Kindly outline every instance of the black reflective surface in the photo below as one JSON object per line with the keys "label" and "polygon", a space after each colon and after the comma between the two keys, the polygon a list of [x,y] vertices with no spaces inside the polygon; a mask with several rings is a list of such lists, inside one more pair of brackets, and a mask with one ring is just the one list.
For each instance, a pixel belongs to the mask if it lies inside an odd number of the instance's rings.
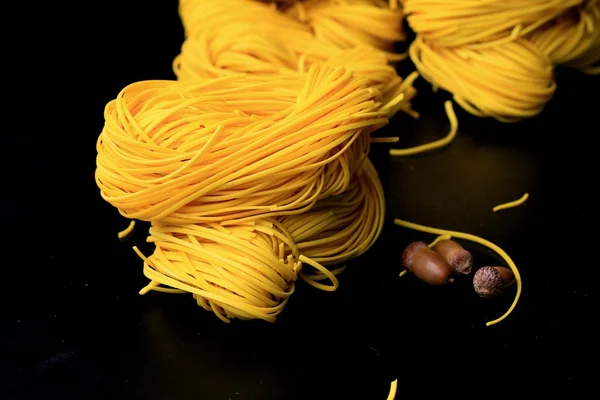
{"label": "black reflective surface", "polygon": [[[90,5],[76,20],[55,17],[55,59],[46,59],[45,69],[28,61],[26,71],[36,71],[45,86],[30,93],[52,93],[42,106],[21,104],[16,134],[3,137],[2,152],[7,174],[1,209],[9,239],[4,243],[1,346],[2,373],[8,399],[144,398],[149,399],[386,399],[390,381],[399,378],[398,399],[417,399],[450,394],[470,398],[524,391],[539,396],[567,389],[572,396],[591,386],[597,348],[593,318],[597,316],[597,249],[595,231],[598,222],[597,125],[599,111],[599,79],[564,70],[557,70],[558,91],[541,116],[513,125],[475,118],[456,108],[460,126],[456,140],[445,149],[420,156],[396,158],[387,155],[388,144],[373,145],[371,157],[380,174],[386,194],[387,220],[383,235],[369,252],[350,264],[336,293],[324,293],[301,283],[277,323],[235,321],[227,325],[194,304],[189,296],[152,293],[141,297],[136,293],[145,283],[139,259],[130,248],[135,243],[148,253],[152,250],[144,243],[147,225],[139,224],[132,239],[120,244],[115,234],[128,223],[101,198],[94,182],[95,142],[103,123],[103,107],[124,85],[141,79],[172,79],[170,65],[183,39],[175,1],[150,7],[141,2],[107,2]],[[410,276],[398,279],[400,252],[408,242],[433,237],[393,226],[392,217],[477,234],[502,246],[521,269],[524,284],[522,298],[513,314],[497,326],[485,327],[485,322],[501,315],[512,302],[512,293],[496,301],[485,301],[475,296],[468,278],[445,288],[430,288]],[[420,79],[415,107],[423,116],[417,121],[400,114],[380,134],[400,135],[399,147],[415,145],[445,136],[449,126],[442,104],[448,95],[434,92]],[[502,263],[496,255],[478,245],[462,242],[473,252],[477,265]],[[492,206],[520,197],[525,191],[531,194],[526,206],[494,215]],[[408,61],[399,68],[405,74],[413,69]]]}

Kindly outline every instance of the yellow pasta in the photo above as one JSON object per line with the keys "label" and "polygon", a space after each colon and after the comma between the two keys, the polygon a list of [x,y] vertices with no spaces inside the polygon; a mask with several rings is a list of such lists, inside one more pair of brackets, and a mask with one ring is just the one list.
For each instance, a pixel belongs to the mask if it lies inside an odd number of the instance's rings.
{"label": "yellow pasta", "polygon": [[531,33],[527,38],[556,64],[563,65],[578,69],[590,74],[600,74],[600,67],[598,63],[600,59],[600,2],[591,2],[584,7],[574,8]]}
{"label": "yellow pasta", "polygon": [[[172,225],[153,222],[149,239],[156,247],[154,253],[144,260],[144,273],[147,278],[158,284],[192,293],[198,304],[207,310],[212,311],[225,322],[234,317],[242,319],[262,319],[273,323],[294,290],[294,282],[301,267],[297,250],[293,245],[293,239],[283,231],[279,230],[272,220],[262,219],[254,222],[236,224],[223,228],[208,224],[184,224]],[[288,247],[280,254],[280,245]],[[273,240],[278,245],[274,250]]]}
{"label": "yellow pasta", "polygon": [[503,122],[512,122],[538,115],[553,95],[555,88],[552,65],[561,65],[577,69],[590,74],[600,73],[600,1],[594,0],[489,0],[482,1],[472,0],[450,2],[442,0],[402,0],[403,6],[409,24],[417,35],[409,49],[409,55],[421,75],[433,85],[434,89],[441,88],[453,94],[455,101],[468,112],[479,117],[492,117]]}
{"label": "yellow pasta", "polygon": [[[223,1],[209,0],[180,1],[180,11],[187,35],[180,54],[174,59],[174,69],[178,79],[183,80],[199,77],[215,77],[244,72],[260,75],[277,75],[281,72],[292,72],[297,70],[302,54],[305,69],[316,63],[323,63],[327,57],[338,49],[315,40],[308,27],[288,17],[266,5],[245,0],[227,0]],[[190,6],[195,6],[194,12],[189,11]]]}
{"label": "yellow pasta", "polygon": [[421,145],[410,148],[402,149],[390,149],[389,153],[393,156],[406,156],[419,154],[446,146],[448,144],[454,139],[458,130],[458,122],[452,106],[452,101],[445,101],[445,109],[450,121],[450,131],[447,136],[439,140]]}
{"label": "yellow pasta", "polygon": [[273,27],[284,27],[307,32],[311,29],[290,18],[286,18],[284,15],[268,5],[262,3],[249,0],[179,0],[179,14],[182,21],[185,32],[186,38],[193,37],[199,37],[202,33],[204,29],[204,25],[213,20],[224,16],[231,21],[241,17],[241,22],[247,21],[248,17],[253,18],[255,22],[262,20],[262,23],[255,25],[269,25]]}
{"label": "yellow pasta", "polygon": [[556,87],[553,77],[553,68],[551,63],[536,47],[526,40],[521,39],[501,44],[495,47],[483,49],[441,48],[426,42],[418,36],[410,46],[410,56],[422,77],[432,84],[453,93],[453,100],[470,113],[479,117],[490,116],[504,122],[512,122],[536,115],[542,111],[546,103],[552,96]]}
{"label": "yellow pasta", "polygon": [[420,34],[423,40],[434,43],[439,47],[463,47],[468,46],[481,47],[492,47],[525,35],[558,16],[569,8],[583,4],[585,0],[529,0],[525,2],[521,0],[452,1],[438,0],[403,0],[404,8],[409,24],[414,31]]}
{"label": "yellow pasta", "polygon": [[131,220],[127,228],[119,232],[118,233],[118,238],[120,239],[124,239],[131,235],[136,225],[135,220]]}
{"label": "yellow pasta", "polygon": [[525,203],[529,197],[529,193],[525,193],[522,197],[514,201],[509,202],[498,205],[494,207],[493,208],[493,212],[495,212],[516,207]]}
{"label": "yellow pasta", "polygon": [[[345,268],[326,269],[327,265],[338,265],[363,253],[375,242],[382,229],[384,204],[383,192],[374,167],[367,159],[350,192],[335,198],[320,201],[312,210],[297,217],[258,218],[251,221],[224,225],[216,223],[171,225],[158,222],[153,223],[148,240],[157,247],[151,257],[144,257],[144,274],[152,281],[147,290],[176,289],[193,294],[199,305],[215,314],[226,323],[233,317],[244,319],[259,318],[273,323],[294,290],[294,283],[298,277],[317,288],[330,291],[338,287],[337,275]],[[331,286],[320,282],[325,279],[331,280]]]}
{"label": "yellow pasta", "polygon": [[322,290],[335,290],[338,285],[336,275],[344,270],[343,263],[367,251],[380,235],[384,218],[384,196],[376,171],[368,158],[371,131],[387,124],[389,111],[397,100],[387,102],[370,80],[340,67],[325,65],[312,65],[308,72],[269,79],[249,73],[184,81],[146,81],[129,85],[106,107],[104,128],[98,139],[96,181],[103,197],[125,216],[152,222],[148,241],[155,245],[154,253],[147,257],[137,250],[144,261],[144,273],[151,281],[141,292],[192,293],[198,304],[227,322],[232,318],[274,321],[292,294],[297,277]]}
{"label": "yellow pasta", "polygon": [[317,39],[343,49],[350,48],[366,44],[378,49],[385,51],[390,60],[398,61],[405,58],[405,55],[394,54],[394,44],[405,39],[405,35],[402,27],[403,13],[397,8],[391,7],[389,2],[381,0],[308,0],[285,4],[282,8],[285,14],[309,26]]}
{"label": "yellow pasta", "polygon": [[394,400],[396,397],[397,387],[398,381],[396,378],[390,385],[390,391],[388,395],[387,400]]}
{"label": "yellow pasta", "polygon": [[128,218],[175,223],[230,221],[246,219],[255,215],[269,216],[293,214],[308,210],[317,200],[342,193],[348,189],[351,177],[364,157],[369,143],[368,132],[389,122],[384,111],[377,111],[381,97],[378,91],[370,87],[367,80],[354,77],[352,73],[343,69],[313,66],[302,83],[286,80],[255,84],[251,78],[238,77],[189,82],[142,82],[128,86],[106,108],[106,124],[98,140],[98,156],[96,179],[104,199],[116,207]]}
{"label": "yellow pasta", "polygon": [[291,235],[301,253],[324,265],[334,265],[343,263],[364,253],[374,242],[382,230],[384,219],[385,200],[382,187],[375,169],[369,160],[365,159],[349,189],[341,195],[329,197],[316,203],[312,209],[304,213],[285,216],[278,219]]}
{"label": "yellow pasta", "polygon": [[[180,80],[229,76],[242,72],[267,80],[271,77],[291,76],[305,73],[313,64],[323,64],[350,69],[357,75],[368,78],[373,86],[380,90],[388,107],[387,111],[390,116],[401,110],[415,116],[410,103],[416,92],[411,85],[418,75],[412,74],[405,81],[399,77],[390,62],[404,58],[388,51],[393,43],[404,38],[402,27],[402,13],[378,1],[356,0],[344,3],[317,1],[311,1],[280,6],[281,12],[266,4],[244,0],[188,0],[180,3],[180,12],[187,36],[180,53],[173,61],[174,72]],[[319,36],[314,29],[301,18],[297,21],[293,10],[306,9],[307,13],[315,12],[315,18],[337,24],[336,18],[349,18],[340,36],[348,39],[350,31],[355,33],[362,26],[370,32],[348,42],[329,40]],[[370,39],[373,35],[387,39]],[[352,22],[352,14],[357,21]],[[352,11],[343,11],[349,7]],[[392,29],[395,33],[389,34]]]}

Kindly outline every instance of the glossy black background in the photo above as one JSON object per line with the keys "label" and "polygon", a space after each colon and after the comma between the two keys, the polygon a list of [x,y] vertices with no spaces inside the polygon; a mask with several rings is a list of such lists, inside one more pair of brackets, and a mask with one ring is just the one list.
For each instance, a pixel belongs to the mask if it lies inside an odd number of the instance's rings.
{"label": "glossy black background", "polygon": [[[127,83],[145,79],[172,79],[171,62],[184,39],[174,0],[150,6],[142,1],[114,1],[33,5],[35,18],[22,18],[20,41],[10,47],[13,73],[5,84],[13,89],[0,151],[4,178],[1,209],[4,228],[2,270],[0,364],[5,395],[12,399],[144,398],[149,399],[385,399],[391,379],[399,378],[399,400],[455,394],[461,397],[486,397],[523,391],[539,396],[568,389],[571,396],[591,387],[597,349],[593,318],[598,316],[597,301],[598,151],[599,78],[561,69],[557,70],[558,91],[541,116],[514,125],[479,119],[457,110],[460,126],[458,138],[444,150],[408,158],[390,158],[385,145],[374,145],[371,157],[379,170],[386,194],[388,222],[379,241],[367,254],[351,263],[336,293],[324,293],[301,284],[276,324],[235,321],[228,326],[196,306],[189,296],[136,293],[145,284],[140,261],[130,248],[134,243],[149,253],[143,223],[129,242],[120,244],[115,234],[127,224],[111,206],[102,201],[94,182],[95,142],[103,123],[103,107]],[[524,293],[514,313],[498,326],[486,327],[485,322],[502,314],[511,302],[512,294],[497,301],[483,301],[473,293],[469,278],[443,288],[430,288],[410,276],[398,279],[400,250],[410,241],[433,238],[391,225],[395,216],[434,226],[470,232],[492,240],[506,250],[522,270]],[[449,126],[442,106],[447,94],[435,93],[420,79],[415,107],[423,116],[418,122],[400,114],[381,134],[400,135],[400,147],[420,144],[446,135]],[[526,190],[532,196],[525,206],[496,215],[491,206],[520,197]],[[478,266],[502,261],[484,248],[463,242],[474,254]],[[399,67],[404,76],[413,69],[408,60]]]}

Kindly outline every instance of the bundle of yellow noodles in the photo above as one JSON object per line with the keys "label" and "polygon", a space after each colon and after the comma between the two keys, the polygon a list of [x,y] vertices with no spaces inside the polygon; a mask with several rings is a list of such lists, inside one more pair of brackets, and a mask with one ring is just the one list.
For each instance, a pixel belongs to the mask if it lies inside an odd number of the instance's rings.
{"label": "bundle of yellow noodles", "polygon": [[418,36],[410,47],[410,56],[423,77],[435,85],[451,92],[455,101],[469,112],[477,116],[492,116],[500,121],[509,122],[538,114],[553,94],[556,86],[553,80],[553,66],[534,45],[522,39],[501,44],[493,48],[479,49],[468,49],[448,47],[436,48]]}
{"label": "bundle of yellow noodles", "polygon": [[399,61],[405,57],[394,53],[394,44],[405,39],[402,27],[403,13],[396,7],[391,7],[388,2],[380,0],[307,0],[285,4],[281,9],[288,15],[309,26],[318,40],[343,49],[366,45],[385,51],[391,60]]}
{"label": "bundle of yellow noodles", "polygon": [[229,221],[245,219],[256,215],[269,216],[296,213],[310,208],[317,200],[342,193],[348,188],[351,177],[364,157],[367,149],[369,131],[387,123],[386,113],[378,110],[381,99],[379,92],[371,87],[367,79],[357,78],[348,70],[314,66],[306,76],[255,83],[252,77],[237,76],[190,82],[142,82],[128,86],[106,109],[106,125],[99,139],[97,175],[103,197],[129,218],[175,223]]}
{"label": "bundle of yellow noodles", "polygon": [[[302,74],[315,64],[326,64],[351,69],[355,74],[369,78],[373,86],[379,89],[388,103],[394,99],[400,99],[389,111],[389,116],[401,110],[414,115],[410,107],[410,101],[415,94],[412,84],[417,75],[412,75],[405,81],[399,77],[390,62],[405,57],[391,52],[393,43],[404,38],[401,12],[385,7],[386,3],[377,1],[357,0],[341,2],[322,0],[280,5],[281,11],[267,4],[245,0],[185,0],[180,3],[180,14],[186,30],[186,37],[180,53],[174,60],[174,71],[179,80],[224,76],[242,72],[266,79],[273,76]],[[317,34],[319,22],[332,20],[335,26],[335,18],[345,18],[344,23],[334,30],[341,36],[349,39],[363,28],[368,32],[347,42],[339,40],[328,40]],[[311,24],[301,18],[296,19],[293,10],[303,9],[319,21]]]}
{"label": "bundle of yellow noodles", "polygon": [[600,74],[600,68],[597,64],[600,59],[600,2],[596,1],[588,3],[584,6],[570,9],[562,15],[546,24],[539,29],[531,33],[528,38],[534,45],[550,58],[553,63],[578,69],[590,74]]}
{"label": "bundle of yellow noodles", "polygon": [[[388,122],[381,94],[368,80],[342,68],[313,65],[306,74],[297,74],[267,81],[251,75],[239,75],[180,82],[172,81],[138,82],[127,87],[106,107],[104,128],[98,139],[96,181],[104,198],[125,216],[153,222],[149,240],[156,245],[155,253],[145,259],[144,272],[151,282],[145,290],[182,291],[193,293],[199,304],[225,320],[234,317],[273,320],[293,290],[293,283],[298,275],[312,285],[325,290],[335,290],[340,267],[331,271],[322,265],[336,265],[362,254],[378,237],[383,221],[383,194],[376,172],[368,160],[369,133]],[[303,263],[314,267],[301,273]],[[332,280],[331,286],[320,283],[325,278]]]}
{"label": "bundle of yellow noodles", "polygon": [[411,45],[409,53],[419,72],[435,87],[440,87],[452,93],[456,101],[467,111],[478,116],[490,116],[506,123],[537,115],[552,96],[555,88],[552,68],[554,64],[569,66],[591,74],[599,73],[600,49],[600,2],[596,0],[468,0],[457,2],[438,0],[403,0],[402,4],[410,26],[417,34],[417,38]]}
{"label": "bundle of yellow noodles", "polygon": [[458,47],[467,46],[479,48],[486,47],[492,47],[501,42],[509,41],[528,34],[571,8],[583,4],[585,0],[488,0],[484,1],[476,0],[457,1],[435,0],[403,0],[404,10],[407,16],[407,20],[412,29],[421,36],[423,40],[434,43],[438,47]]}
{"label": "bundle of yellow noodles", "polygon": [[140,293],[152,290],[173,293],[191,293],[199,305],[227,322],[232,318],[275,320],[293,292],[297,277],[322,290],[335,290],[345,262],[366,252],[378,238],[383,224],[384,200],[381,185],[368,156],[371,140],[370,133],[387,124],[390,117],[400,111],[415,115],[410,102],[416,92],[412,86],[416,73],[402,80],[389,62],[403,58],[392,51],[394,42],[403,38],[401,12],[377,0],[311,1],[293,5],[287,2],[269,4],[248,0],[181,0],[180,13],[187,37],[172,65],[179,81],[146,81],[127,85],[105,109],[105,126],[97,141],[96,182],[104,199],[117,208],[124,217],[152,222],[148,239],[156,248],[149,257],[136,250],[144,262],[144,273],[151,281]]}

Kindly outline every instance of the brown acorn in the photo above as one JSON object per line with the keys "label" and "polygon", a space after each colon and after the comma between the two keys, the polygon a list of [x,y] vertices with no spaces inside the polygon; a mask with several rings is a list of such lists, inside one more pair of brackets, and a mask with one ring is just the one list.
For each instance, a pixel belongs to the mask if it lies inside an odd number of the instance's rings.
{"label": "brown acorn", "polygon": [[402,255],[402,261],[404,268],[413,273],[419,279],[431,285],[443,285],[454,280],[450,277],[451,269],[447,262],[438,254],[432,250],[423,242],[415,242],[406,247]]}
{"label": "brown acorn", "polygon": [[471,253],[463,248],[460,244],[452,240],[441,240],[432,247],[432,250],[439,254],[450,266],[453,272],[460,275],[467,275],[471,273],[473,261],[473,258]]}

